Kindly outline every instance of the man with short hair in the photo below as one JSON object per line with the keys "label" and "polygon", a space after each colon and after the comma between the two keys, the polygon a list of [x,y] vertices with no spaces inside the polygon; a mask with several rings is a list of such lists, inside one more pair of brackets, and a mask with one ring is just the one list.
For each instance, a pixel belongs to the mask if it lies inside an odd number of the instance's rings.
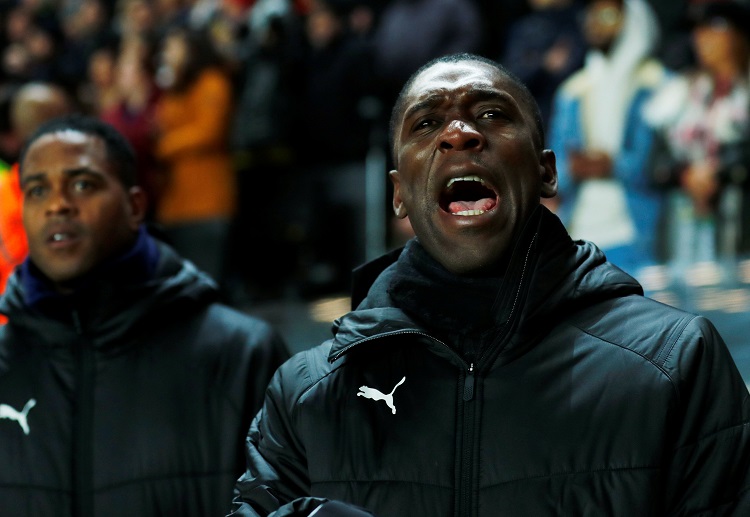
{"label": "man with short hair", "polygon": [[248,470],[238,482],[233,516],[361,515],[366,510],[383,517],[593,515],[747,515],[750,511],[750,398],[722,339],[707,320],[644,298],[640,284],[610,263],[592,243],[571,240],[558,219],[539,202],[554,195],[558,184],[554,153],[546,149],[538,108],[525,87],[500,66],[476,55],[453,55],[426,64],[405,86],[393,111],[394,209],[399,218],[409,216],[416,235],[403,250],[361,268],[353,301],[356,309],[335,322],[334,339],[295,356],[277,371],[247,439]]}
{"label": "man with short hair", "polygon": [[24,199],[23,222],[29,240],[29,258],[15,271],[0,302],[0,310],[9,320],[0,333],[0,516],[144,516],[173,515],[202,517],[226,512],[233,484],[242,469],[242,446],[250,420],[261,404],[268,380],[287,355],[284,345],[268,325],[218,304],[216,284],[168,247],[149,236],[142,223],[146,208],[144,192],[135,183],[135,158],[126,140],[110,126],[95,119],[73,116],[47,122],[31,136],[20,156],[20,181]]}

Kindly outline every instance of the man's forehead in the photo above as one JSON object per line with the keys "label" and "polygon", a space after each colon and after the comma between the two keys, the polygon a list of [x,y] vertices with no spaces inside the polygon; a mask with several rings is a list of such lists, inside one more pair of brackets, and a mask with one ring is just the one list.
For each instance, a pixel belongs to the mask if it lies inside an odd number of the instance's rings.
{"label": "man's forehead", "polygon": [[481,83],[492,84],[502,76],[497,69],[485,63],[466,60],[468,61],[450,62],[439,62],[421,72],[412,85],[412,91],[420,87],[426,87],[429,83],[442,84],[449,86],[457,85],[468,83]]}
{"label": "man's forehead", "polygon": [[106,160],[105,142],[97,136],[88,134],[75,129],[65,129],[58,131],[50,132],[39,137],[30,145],[20,169],[22,177],[26,171],[30,158],[37,161],[40,159],[44,160],[47,155],[47,146],[55,144],[61,145],[66,156],[73,157],[75,156],[78,161],[87,162],[98,160]]}
{"label": "man's forehead", "polygon": [[72,145],[89,145],[100,139],[96,137],[88,134],[76,129],[63,129],[57,131],[51,132],[43,135],[36,140],[33,145],[41,145],[51,143],[56,141],[62,143]]}
{"label": "man's forehead", "polygon": [[88,156],[100,156],[105,148],[104,141],[96,135],[92,135],[75,129],[63,129],[63,130],[51,132],[43,135],[38,138],[30,145],[28,155],[32,154],[40,148],[55,144],[62,146],[69,153],[73,153]]}
{"label": "man's forehead", "polygon": [[489,97],[492,92],[499,97],[512,98],[516,103],[523,104],[522,93],[511,77],[491,65],[478,61],[467,61],[454,62],[439,62],[420,73],[412,83],[405,97],[401,112],[402,122],[405,115],[419,105],[430,99],[436,99],[440,97],[455,99],[457,94],[475,94],[484,98]]}

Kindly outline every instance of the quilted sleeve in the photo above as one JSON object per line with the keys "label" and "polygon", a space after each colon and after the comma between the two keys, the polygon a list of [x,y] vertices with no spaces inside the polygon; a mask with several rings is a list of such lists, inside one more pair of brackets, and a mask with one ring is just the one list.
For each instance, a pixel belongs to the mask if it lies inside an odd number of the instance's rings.
{"label": "quilted sleeve", "polygon": [[750,396],[725,344],[712,324],[704,318],[698,316],[687,327],[669,354],[665,365],[675,384],[678,399],[673,426],[676,439],[667,462],[665,502],[667,515],[750,516]]}

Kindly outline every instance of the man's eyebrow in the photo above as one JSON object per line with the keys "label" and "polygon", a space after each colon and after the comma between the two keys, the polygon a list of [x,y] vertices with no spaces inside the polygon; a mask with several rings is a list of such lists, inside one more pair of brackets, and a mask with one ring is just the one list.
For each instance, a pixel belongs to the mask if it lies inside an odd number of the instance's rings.
{"label": "man's eyebrow", "polygon": [[68,169],[63,172],[67,177],[71,178],[83,175],[90,175],[104,178],[105,175],[100,171],[87,167],[80,167],[78,168]]}
{"label": "man's eyebrow", "polygon": [[[81,167],[65,170],[64,173],[68,178],[74,178],[83,175],[90,175],[104,178],[104,175],[102,172],[86,167]],[[47,176],[47,172],[40,172],[35,174],[25,175],[21,180],[21,187],[24,187],[28,184],[37,181],[43,181]]]}
{"label": "man's eyebrow", "polygon": [[[473,98],[473,102],[484,101],[495,101],[502,102],[514,105],[518,105],[518,103],[512,95],[507,92],[498,90],[479,87],[475,87],[467,91],[466,95]],[[433,108],[445,99],[445,95],[439,94],[434,94],[415,104],[406,109],[404,113],[404,120],[407,120],[416,113],[425,110]]]}
{"label": "man's eyebrow", "polygon": [[491,100],[514,104],[518,104],[514,97],[507,92],[493,89],[479,88],[472,88],[466,93],[470,96],[474,97],[474,101],[487,101]]}
{"label": "man's eyebrow", "polygon": [[20,182],[20,186],[23,188],[28,184],[33,182],[40,181],[44,180],[46,178],[46,174],[42,172],[42,173],[33,174],[29,175],[24,175]]}
{"label": "man's eyebrow", "polygon": [[404,120],[406,120],[412,116],[416,113],[423,110],[430,109],[434,107],[444,100],[445,96],[443,95],[436,94],[430,96],[423,100],[411,106],[405,110],[404,115]]}

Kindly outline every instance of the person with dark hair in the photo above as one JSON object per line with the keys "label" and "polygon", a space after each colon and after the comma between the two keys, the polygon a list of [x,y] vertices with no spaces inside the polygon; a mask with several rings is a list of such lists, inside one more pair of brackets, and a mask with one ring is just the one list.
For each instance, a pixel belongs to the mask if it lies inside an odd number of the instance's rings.
{"label": "person with dark hair", "polygon": [[655,183],[668,194],[668,224],[670,237],[667,258],[675,267],[675,278],[681,278],[697,264],[705,264],[718,260],[731,260],[738,255],[750,253],[750,117],[750,8],[735,1],[695,2],[689,12],[692,29],[692,41],[697,61],[695,66],[676,74],[656,92],[643,110],[647,122],[657,131],[659,138],[654,154],[652,175]]}
{"label": "person with dark hair", "polygon": [[152,221],[159,201],[160,180],[159,169],[154,152],[154,125],[155,111],[159,93],[154,81],[151,66],[151,47],[145,38],[134,36],[124,40],[118,52],[114,74],[117,102],[110,108],[99,113],[100,118],[114,127],[126,138],[133,148],[137,161],[138,184],[143,188],[147,196],[148,206],[147,221]]}
{"label": "person with dark hair", "polygon": [[229,227],[237,205],[237,181],[228,146],[228,136],[233,106],[233,93],[231,81],[219,64],[209,39],[203,32],[178,27],[170,30],[162,42],[156,79],[163,92],[155,106],[155,120],[157,128],[155,155],[163,166],[165,175],[155,216],[157,222],[164,226],[165,233],[178,251],[217,281],[222,281]]}
{"label": "person with dark hair", "polygon": [[583,2],[579,0],[526,0],[531,11],[509,24],[507,42],[504,47],[500,62],[522,80],[532,92],[539,103],[545,124],[547,128],[555,92],[562,82],[583,65],[587,46],[579,21],[583,13]]}
{"label": "person with dark hair", "polygon": [[[136,186],[136,165],[135,156],[131,146],[115,128],[94,118],[85,117],[77,114],[52,119],[38,127],[28,138],[21,150],[19,157],[19,164],[23,164],[29,152],[30,147],[43,136],[56,133],[77,132],[87,136],[100,139],[105,145],[106,157],[119,182],[128,190]],[[23,177],[23,168],[19,171]]]}
{"label": "person with dark hair", "polygon": [[485,38],[485,27],[477,3],[471,0],[393,0],[384,3],[372,33],[372,62],[376,85],[385,104],[390,105],[398,93],[401,86],[409,76],[423,64],[441,55],[458,52],[478,52],[482,46]]}
{"label": "person with dark hair", "polygon": [[135,155],[124,137],[103,121],[73,115],[45,123],[29,139],[20,157],[20,183],[24,198],[23,223],[29,241],[29,258],[15,271],[0,302],[0,313],[9,319],[0,329],[0,488],[0,515],[135,516],[179,515],[202,517],[226,511],[233,483],[242,468],[242,445],[252,415],[257,411],[271,375],[288,354],[283,343],[269,325],[219,304],[217,286],[204,274],[148,233],[142,223],[146,208],[145,195],[136,182]]}
{"label": "person with dark hair", "polygon": [[334,338],[289,360],[276,372],[249,433],[246,447],[247,471],[237,482],[232,516],[377,515],[384,517],[598,515],[618,516],[711,515],[749,515],[750,509],[750,395],[725,345],[710,321],[645,298],[639,283],[612,264],[592,242],[573,241],[558,218],[539,202],[557,194],[556,155],[545,147],[536,104],[524,85],[497,63],[465,53],[427,63],[405,86],[393,114],[393,208],[398,217],[409,216],[416,235],[405,247],[358,269],[350,312],[333,323]]}

